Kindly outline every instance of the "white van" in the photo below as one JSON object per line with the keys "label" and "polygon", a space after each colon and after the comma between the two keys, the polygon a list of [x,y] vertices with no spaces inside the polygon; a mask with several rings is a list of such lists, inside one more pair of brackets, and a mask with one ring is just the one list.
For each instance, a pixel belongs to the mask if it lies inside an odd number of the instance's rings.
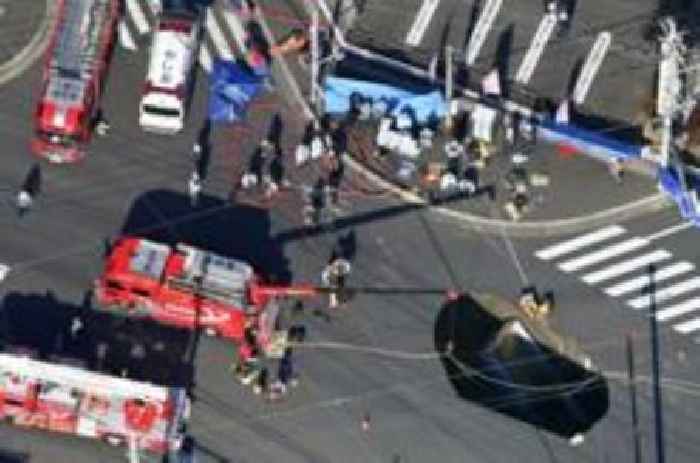
{"label": "white van", "polygon": [[186,109],[191,91],[195,61],[199,46],[202,26],[200,18],[195,13],[185,12],[168,12],[162,14],[153,35],[148,71],[139,109],[139,124],[146,131],[164,134],[175,134],[183,129]]}

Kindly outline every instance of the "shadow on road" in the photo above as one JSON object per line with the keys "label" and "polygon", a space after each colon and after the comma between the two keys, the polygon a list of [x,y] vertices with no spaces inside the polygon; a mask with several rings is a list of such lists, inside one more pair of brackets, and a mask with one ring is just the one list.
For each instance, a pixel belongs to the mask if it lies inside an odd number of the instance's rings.
{"label": "shadow on road", "polygon": [[435,347],[438,352],[449,352],[442,358],[444,368],[459,397],[552,433],[568,438],[578,433],[584,433],[606,414],[609,407],[609,395],[607,383],[603,377],[582,367],[577,363],[555,352],[535,338],[522,322],[497,317],[488,312],[470,295],[465,296],[442,307],[435,325]]}
{"label": "shadow on road", "polygon": [[196,208],[192,207],[188,196],[179,192],[164,190],[153,190],[140,195],[133,203],[127,215],[121,231],[123,235],[140,236],[172,245],[182,242],[229,257],[240,259],[249,263],[266,278],[278,282],[285,283],[291,281],[292,276],[288,260],[284,255],[280,241],[272,237],[269,214],[267,210],[241,205],[232,205],[228,202],[208,195],[202,195]]}
{"label": "shadow on road", "polygon": [[29,354],[43,360],[83,367],[119,377],[124,373],[131,379],[163,385],[189,386],[193,383],[194,367],[185,352],[192,332],[162,326],[147,320],[135,321],[92,310],[89,296],[82,306],[61,301],[51,291],[44,294],[9,293],[4,297],[0,311],[0,347],[3,351]]}
{"label": "shadow on road", "polygon": [[0,463],[29,463],[30,459],[29,455],[25,453],[20,453],[12,451],[4,450],[0,450]]}

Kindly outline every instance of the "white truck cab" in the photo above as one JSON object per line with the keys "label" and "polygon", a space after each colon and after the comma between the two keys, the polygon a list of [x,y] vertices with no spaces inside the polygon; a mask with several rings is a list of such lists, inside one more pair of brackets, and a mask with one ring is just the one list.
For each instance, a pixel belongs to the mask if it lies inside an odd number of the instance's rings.
{"label": "white truck cab", "polygon": [[160,16],[157,27],[153,34],[148,71],[139,109],[139,123],[143,130],[163,134],[175,134],[183,129],[195,66],[195,62],[200,42],[202,25],[199,16],[192,12],[165,12]]}

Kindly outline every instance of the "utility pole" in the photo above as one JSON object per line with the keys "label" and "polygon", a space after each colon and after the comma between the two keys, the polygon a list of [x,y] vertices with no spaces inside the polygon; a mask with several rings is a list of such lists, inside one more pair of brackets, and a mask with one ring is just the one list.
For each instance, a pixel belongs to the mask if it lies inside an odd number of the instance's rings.
{"label": "utility pole", "polygon": [[319,13],[314,1],[310,1],[307,3],[311,11],[311,26],[310,28],[311,42],[310,46],[311,50],[311,70],[310,74],[311,82],[310,88],[311,94],[310,99],[312,107],[318,112],[319,108],[319,90],[318,86],[319,72]]}
{"label": "utility pole", "polygon": [[445,98],[447,106],[447,111],[445,124],[448,130],[452,130],[452,106],[453,84],[453,47],[448,44],[445,48]]}
{"label": "utility pole", "polygon": [[680,69],[684,60],[685,48],[675,22],[672,18],[664,18],[660,23],[663,33],[661,38],[660,49],[661,59],[659,65],[659,71],[657,95],[657,113],[662,120],[659,163],[663,167],[668,167],[673,140],[672,127],[674,119],[680,110],[681,88]]}
{"label": "utility pole", "polygon": [[656,269],[654,265],[650,265],[648,269],[649,279],[649,284],[648,288],[650,301],[649,308],[649,314],[652,350],[652,368],[653,390],[654,403],[655,425],[656,448],[657,454],[657,463],[665,463],[664,431],[663,426],[662,400],[660,384],[660,362],[658,332],[658,325],[656,316],[655,283],[654,278]]}

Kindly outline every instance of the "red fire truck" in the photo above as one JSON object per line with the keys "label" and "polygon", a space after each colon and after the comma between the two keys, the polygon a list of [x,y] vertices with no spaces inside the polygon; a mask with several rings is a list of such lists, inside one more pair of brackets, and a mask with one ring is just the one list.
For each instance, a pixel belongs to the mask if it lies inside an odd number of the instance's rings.
{"label": "red fire truck", "polygon": [[85,156],[85,148],[90,139],[103,85],[106,75],[116,34],[115,33],[120,14],[120,0],[59,0],[58,11],[50,45],[47,50],[41,93],[35,112],[35,132],[31,145],[33,152],[51,162],[58,163],[76,162]]}
{"label": "red fire truck", "polygon": [[324,289],[309,285],[278,286],[265,284],[251,266],[243,261],[223,256],[184,244],[179,244],[174,247],[137,237],[122,237],[114,245],[106,261],[103,274],[95,283],[95,295],[99,308],[128,316],[139,316],[151,318],[164,324],[189,328],[202,328],[209,334],[215,334],[237,341],[242,341],[247,320],[253,321],[260,330],[259,341],[263,346],[274,335],[272,331],[278,310],[274,300],[279,296],[308,297],[319,294]]}
{"label": "red fire truck", "polygon": [[10,353],[0,353],[0,419],[20,426],[70,434],[103,440],[112,445],[128,445],[132,451],[143,450],[160,454],[178,451],[184,438],[182,433],[189,414],[190,404],[184,388],[158,386],[148,383],[113,377],[78,367],[49,363]]}

